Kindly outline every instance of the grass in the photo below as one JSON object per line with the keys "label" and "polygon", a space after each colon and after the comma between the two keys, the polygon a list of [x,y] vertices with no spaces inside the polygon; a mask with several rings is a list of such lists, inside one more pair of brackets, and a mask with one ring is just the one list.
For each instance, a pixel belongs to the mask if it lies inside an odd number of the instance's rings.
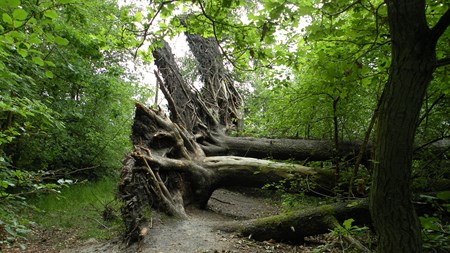
{"label": "grass", "polygon": [[[60,194],[54,193],[39,197],[30,201],[30,204],[35,206],[39,210],[32,213],[30,219],[35,222],[41,227],[51,229],[60,229],[81,239],[93,238],[98,239],[109,239],[117,235],[122,225],[118,212],[119,208],[119,203],[114,198],[117,184],[116,180],[112,178],[105,178],[96,182],[88,182],[75,184],[63,189]],[[103,216],[105,209],[109,209],[108,214],[113,214],[109,221],[104,221]]]}

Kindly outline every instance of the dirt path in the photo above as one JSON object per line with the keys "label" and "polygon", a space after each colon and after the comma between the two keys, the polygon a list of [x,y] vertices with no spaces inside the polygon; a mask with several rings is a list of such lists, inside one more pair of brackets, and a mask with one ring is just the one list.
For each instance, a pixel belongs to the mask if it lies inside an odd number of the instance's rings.
{"label": "dirt path", "polygon": [[[59,252],[66,253],[122,252],[129,253],[133,252],[150,253],[253,253],[262,252],[266,253],[275,252],[310,252],[314,246],[294,246],[267,241],[263,242],[256,242],[250,239],[240,237],[236,234],[222,232],[216,229],[222,224],[231,221],[260,217],[277,214],[281,207],[272,200],[261,197],[260,191],[249,192],[221,190],[216,190],[208,204],[208,210],[188,209],[187,212],[190,217],[186,220],[178,220],[165,217],[159,218],[154,216],[148,234],[140,244],[129,247],[125,247],[118,239],[106,242],[99,242],[95,240],[89,240],[80,245],[76,244]],[[56,252],[51,250],[42,252]]]}

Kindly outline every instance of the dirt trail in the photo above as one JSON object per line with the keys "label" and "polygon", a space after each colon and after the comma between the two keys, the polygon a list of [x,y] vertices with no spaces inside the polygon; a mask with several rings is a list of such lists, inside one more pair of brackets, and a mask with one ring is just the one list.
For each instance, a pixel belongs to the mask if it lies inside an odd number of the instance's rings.
{"label": "dirt trail", "polygon": [[[80,244],[75,243],[69,248],[59,251],[63,253],[92,253],[96,252],[121,253],[133,253],[137,252],[144,253],[238,253],[303,252],[311,252],[314,245],[306,246],[294,246],[272,242],[256,242],[248,238],[242,238],[236,234],[223,232],[216,229],[226,222],[261,217],[276,214],[280,211],[280,205],[274,201],[262,196],[260,191],[240,191],[216,190],[208,203],[208,210],[188,209],[187,212],[190,217],[186,220],[180,220],[154,215],[148,234],[140,244],[126,247],[118,239],[106,242],[99,242],[93,239]],[[59,252],[53,248],[35,247],[41,252]]]}

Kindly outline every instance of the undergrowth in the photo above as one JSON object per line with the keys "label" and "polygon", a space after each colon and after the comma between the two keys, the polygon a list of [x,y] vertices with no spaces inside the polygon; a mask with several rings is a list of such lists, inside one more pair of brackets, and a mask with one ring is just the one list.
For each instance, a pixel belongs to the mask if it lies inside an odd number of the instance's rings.
{"label": "undergrowth", "polygon": [[80,239],[94,238],[97,239],[109,239],[118,234],[122,225],[118,214],[119,204],[115,199],[115,194],[117,182],[112,178],[105,178],[96,182],[83,182],[72,185],[63,189],[60,194],[50,194],[31,200],[30,204],[34,205],[38,209],[32,213],[30,219],[34,221],[40,227],[46,229],[60,229],[75,236]]}

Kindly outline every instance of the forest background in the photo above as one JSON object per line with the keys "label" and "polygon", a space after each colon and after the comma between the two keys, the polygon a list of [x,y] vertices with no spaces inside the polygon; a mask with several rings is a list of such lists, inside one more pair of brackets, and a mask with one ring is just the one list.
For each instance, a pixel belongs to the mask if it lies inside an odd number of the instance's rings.
{"label": "forest background", "polygon": [[[131,150],[130,135],[135,101],[146,103],[155,92],[153,88],[142,85],[142,74],[129,69],[129,61],[144,66],[153,62],[152,51],[159,46],[164,38],[172,38],[186,31],[179,18],[181,13],[196,13],[188,32],[217,39],[225,61],[245,102],[244,128],[235,134],[244,136],[297,138],[331,140],[337,146],[344,141],[360,141],[367,138],[376,144],[375,134],[378,105],[389,76],[392,54],[387,5],[382,1],[255,1],[157,1],[139,5],[131,2],[119,5],[116,1],[47,0],[37,1],[6,0],[0,3],[0,109],[0,215],[5,233],[3,243],[13,242],[15,237],[26,231],[22,226],[26,221],[17,215],[16,209],[27,204],[29,198],[48,191],[58,191],[62,185],[69,185],[76,181],[117,175],[124,154]],[[444,30],[436,44],[437,67],[424,96],[414,140],[417,148],[425,147],[437,141],[447,140],[450,135],[449,78],[450,33]],[[432,192],[448,190],[449,166],[447,149],[440,154],[423,155],[412,163],[412,188],[417,192]],[[448,2],[436,0],[424,2],[426,18],[431,27],[448,17]],[[192,83],[199,83],[195,59],[189,54],[177,59],[185,79]],[[355,184],[354,168],[344,166],[340,178],[342,184]],[[358,177],[366,195],[370,190],[370,171],[363,169]]]}

